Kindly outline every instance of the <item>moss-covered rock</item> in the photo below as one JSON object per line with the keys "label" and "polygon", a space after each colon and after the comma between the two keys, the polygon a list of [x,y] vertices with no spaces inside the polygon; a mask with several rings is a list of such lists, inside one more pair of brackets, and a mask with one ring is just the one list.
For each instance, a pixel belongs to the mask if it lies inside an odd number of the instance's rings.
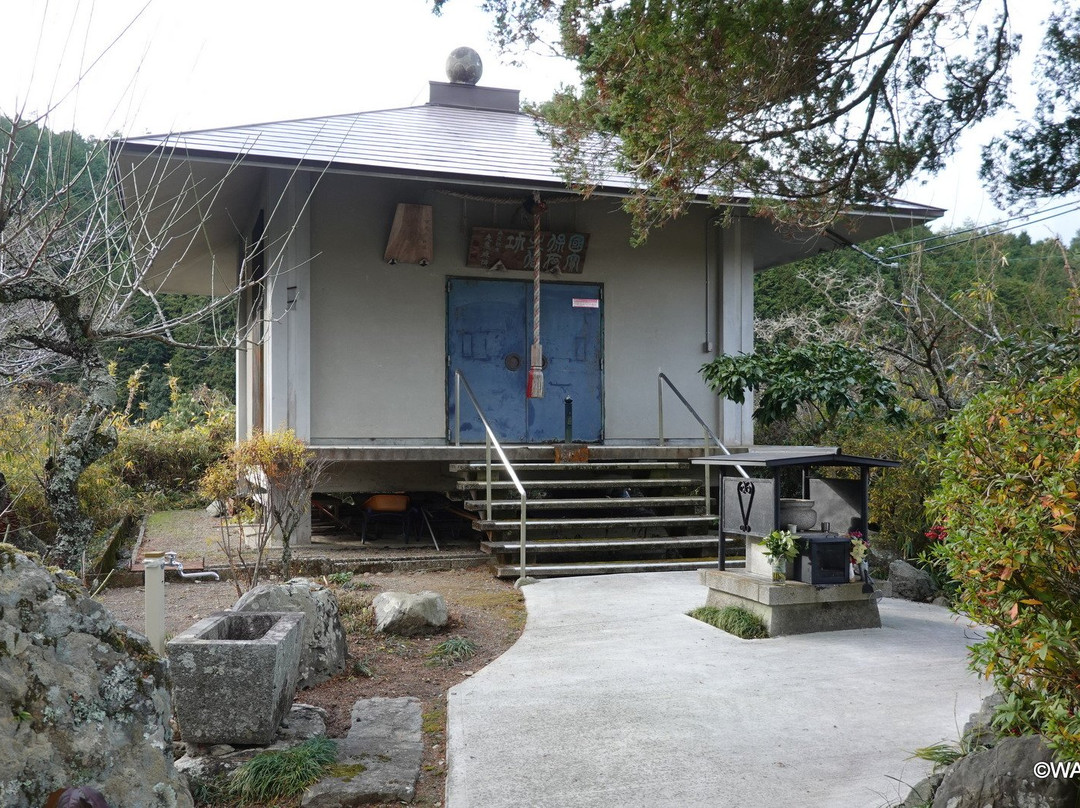
{"label": "moss-covered rock", "polygon": [[100,604],[91,599],[69,573],[49,570],[37,560],[9,546],[0,547],[0,804],[17,808],[41,805],[52,791],[65,786],[88,785],[100,790],[113,805],[138,805],[153,808],[186,808],[192,805],[190,794],[172,765],[168,673],[166,662],[151,651],[145,640],[114,619]]}

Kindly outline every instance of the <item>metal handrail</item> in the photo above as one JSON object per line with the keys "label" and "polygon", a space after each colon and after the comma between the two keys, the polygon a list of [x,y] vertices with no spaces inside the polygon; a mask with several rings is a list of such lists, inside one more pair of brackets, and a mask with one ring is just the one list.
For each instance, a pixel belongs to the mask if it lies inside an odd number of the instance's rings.
{"label": "metal handrail", "polygon": [[[732,454],[715,433],[704,421],[692,406],[666,375],[661,370],[658,374],[658,417],[659,421],[658,428],[659,441],[662,446],[665,442],[664,432],[663,397],[663,384],[666,383],[679,400],[702,428],[705,434],[706,454],[708,453],[708,443],[709,439],[726,455],[731,456]],[[749,475],[741,465],[735,465],[736,469],[743,478],[749,478]]]}
{"label": "metal handrail", "polygon": [[454,446],[460,446],[460,435],[461,390],[462,384],[484,427],[486,436],[485,458],[486,488],[486,520],[492,521],[493,506],[492,491],[492,470],[491,453],[494,448],[502,465],[508,474],[520,497],[520,521],[519,530],[520,552],[520,575],[517,584],[526,584],[526,492],[487,419],[476,397],[463,373],[459,369],[455,371],[455,423]]}

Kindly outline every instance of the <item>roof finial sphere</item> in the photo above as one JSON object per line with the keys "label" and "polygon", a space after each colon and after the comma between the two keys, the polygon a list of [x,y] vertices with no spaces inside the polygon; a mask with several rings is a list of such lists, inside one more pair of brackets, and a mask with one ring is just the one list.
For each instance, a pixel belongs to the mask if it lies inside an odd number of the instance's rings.
{"label": "roof finial sphere", "polygon": [[468,47],[458,47],[451,52],[446,61],[446,72],[449,82],[476,85],[482,75],[483,68],[482,61],[477,51]]}

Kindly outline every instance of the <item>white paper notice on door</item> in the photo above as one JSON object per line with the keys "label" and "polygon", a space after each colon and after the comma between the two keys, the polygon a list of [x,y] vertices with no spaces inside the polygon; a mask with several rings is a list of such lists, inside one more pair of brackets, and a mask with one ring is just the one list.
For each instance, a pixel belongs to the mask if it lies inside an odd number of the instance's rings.
{"label": "white paper notice on door", "polygon": [[598,309],[600,306],[600,302],[598,298],[572,298],[572,308],[589,308]]}

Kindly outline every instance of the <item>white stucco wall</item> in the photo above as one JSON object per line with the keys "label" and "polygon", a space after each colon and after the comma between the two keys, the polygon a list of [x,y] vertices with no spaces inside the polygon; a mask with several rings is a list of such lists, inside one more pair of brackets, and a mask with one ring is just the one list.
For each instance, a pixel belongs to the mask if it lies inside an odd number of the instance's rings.
{"label": "white stucco wall", "polygon": [[[512,220],[514,206],[464,200],[414,183],[330,175],[320,179],[311,204],[310,433],[313,443],[352,443],[383,439],[442,442],[446,435],[446,277],[496,277],[464,266],[469,228],[479,226],[526,227]],[[631,248],[628,217],[619,210],[618,200],[601,198],[585,203],[552,204],[543,222],[545,229],[590,233],[584,274],[559,277],[564,282],[604,283],[605,433],[607,441],[655,439],[657,432],[657,371],[662,368],[712,427],[719,431],[720,401],[703,386],[697,369],[713,355],[702,350],[708,336],[714,346],[743,350],[752,326],[752,270],[750,237],[743,236],[736,247],[706,228],[706,210],[697,211],[654,233],[644,247]],[[432,204],[434,216],[434,260],[428,267],[386,264],[382,259],[396,203]],[[665,399],[665,435],[670,438],[701,438],[701,431],[672,396]],[[732,276],[722,285],[718,268],[725,253],[740,255]],[[736,316],[723,321],[717,315],[724,289]],[[511,272],[496,275],[527,280],[529,273]],[[729,437],[746,437],[741,427],[728,430]],[[514,191],[489,191],[491,196],[510,197]],[[706,330],[706,300],[710,319]]]}

